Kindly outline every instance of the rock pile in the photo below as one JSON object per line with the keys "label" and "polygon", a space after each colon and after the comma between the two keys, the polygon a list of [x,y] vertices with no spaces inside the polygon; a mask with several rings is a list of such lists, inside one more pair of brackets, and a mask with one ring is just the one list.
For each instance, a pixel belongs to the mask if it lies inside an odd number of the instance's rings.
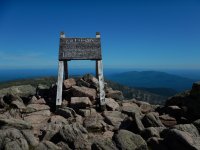
{"label": "rock pile", "polygon": [[[191,101],[198,103],[200,90],[199,85],[195,83],[191,92],[188,94],[178,98],[183,100],[174,100],[177,96],[172,98],[167,101],[166,106],[152,105],[146,102],[138,101],[134,99],[130,100],[124,100],[123,95],[120,91],[116,91],[106,86],[106,110],[101,113],[98,109],[98,80],[94,77],[90,75],[86,75],[81,78],[76,80],[72,78],[65,80],[63,84],[64,88],[63,93],[63,105],[55,111],[55,104],[56,86],[48,87],[44,85],[40,85],[36,88],[29,85],[25,85],[12,87],[6,89],[0,90],[0,149],[13,150],[11,149],[20,150],[46,150],[44,149],[53,150],[59,149],[68,150],[74,149],[79,150],[138,150],[146,150],[150,149],[161,150],[174,150],[178,149],[189,150],[200,150],[200,120],[196,109],[192,110],[193,108],[185,101],[192,97]],[[195,120],[190,117],[194,115]],[[184,115],[190,112],[190,115]]]}

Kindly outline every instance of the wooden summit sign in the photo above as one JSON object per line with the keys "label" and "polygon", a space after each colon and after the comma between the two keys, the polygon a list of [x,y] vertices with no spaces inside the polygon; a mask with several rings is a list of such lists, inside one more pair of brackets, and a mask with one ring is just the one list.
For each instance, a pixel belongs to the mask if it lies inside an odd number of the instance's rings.
{"label": "wooden summit sign", "polygon": [[99,82],[99,103],[102,109],[103,108],[105,107],[105,94],[104,87],[103,68],[102,59],[101,46],[100,33],[96,31],[96,38],[71,38],[65,37],[65,36],[64,32],[61,32],[60,35],[59,57],[58,76],[57,88],[56,105],[59,106],[62,104],[62,96],[63,78],[65,74],[65,79],[68,79],[68,61],[75,60],[95,60],[96,62],[96,76]]}
{"label": "wooden summit sign", "polygon": [[61,38],[60,41],[59,58],[59,60],[98,60],[102,59],[101,52],[101,47],[100,38]]}

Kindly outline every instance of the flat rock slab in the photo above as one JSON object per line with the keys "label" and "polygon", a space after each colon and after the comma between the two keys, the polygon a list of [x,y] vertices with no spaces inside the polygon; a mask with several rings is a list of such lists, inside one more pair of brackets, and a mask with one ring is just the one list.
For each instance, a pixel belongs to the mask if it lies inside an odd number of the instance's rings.
{"label": "flat rock slab", "polygon": [[47,122],[47,121],[49,118],[49,116],[41,115],[27,115],[29,116],[25,116],[24,119],[26,121],[32,124],[39,124],[43,122]]}
{"label": "flat rock slab", "polygon": [[11,129],[0,130],[0,139],[1,139],[0,141],[1,149],[10,150],[29,150],[29,146],[25,138],[20,131],[14,128],[9,128]]}
{"label": "flat rock slab", "polygon": [[141,111],[137,104],[130,102],[124,102],[126,103],[122,103],[122,107],[121,108],[122,112],[128,115],[132,115],[136,113],[141,114]]}
{"label": "flat rock slab", "polygon": [[177,123],[176,119],[168,115],[161,115],[160,117],[159,115],[160,121],[161,119],[162,124],[168,127],[172,127],[176,125]]}
{"label": "flat rock slab", "polygon": [[109,124],[110,125],[114,126],[116,130],[117,129],[118,129],[121,124],[121,122],[128,116],[118,111],[105,111],[104,110],[103,115],[105,118],[105,122]]}
{"label": "flat rock slab", "polygon": [[88,107],[92,106],[92,104],[89,98],[87,97],[71,97],[71,99],[70,106],[75,109],[85,108]]}
{"label": "flat rock slab", "polygon": [[35,95],[36,93],[36,88],[30,85],[22,85],[18,86],[12,86],[8,88],[1,89],[0,91],[0,95],[4,95],[9,94],[17,95],[21,97],[27,97],[31,95]]}
{"label": "flat rock slab", "polygon": [[33,126],[29,123],[25,121],[20,119],[15,119],[11,118],[9,119],[0,119],[0,128],[11,127],[13,127],[19,129],[31,129],[32,127]]}
{"label": "flat rock slab", "polygon": [[44,110],[48,110],[51,108],[47,105],[41,104],[29,104],[28,106],[27,104],[27,109],[31,109],[37,111]]}
{"label": "flat rock slab", "polygon": [[86,87],[72,86],[72,90],[73,96],[80,97],[88,97],[92,100],[94,100],[96,98],[96,94],[97,94],[96,90],[91,88]]}
{"label": "flat rock slab", "polygon": [[105,98],[105,100],[106,106],[108,110],[112,110],[113,111],[119,109],[119,105],[114,99],[110,98]]}

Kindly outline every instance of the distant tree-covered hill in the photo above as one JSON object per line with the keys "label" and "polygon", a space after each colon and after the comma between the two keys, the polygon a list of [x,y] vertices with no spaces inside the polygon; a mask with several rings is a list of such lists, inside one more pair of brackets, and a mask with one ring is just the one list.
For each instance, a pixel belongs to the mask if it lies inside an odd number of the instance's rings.
{"label": "distant tree-covered hill", "polygon": [[[175,75],[169,74],[164,72],[154,71],[140,71],[142,72],[136,71],[130,71],[132,72],[128,72],[117,74],[111,75],[107,77],[108,79],[127,86],[131,87],[135,87],[146,88],[147,91],[152,90],[154,89],[149,89],[147,88],[152,88],[156,89],[153,91],[159,91],[163,93],[164,92],[160,89],[164,88],[172,89],[178,92],[186,90],[191,88],[191,86],[194,81],[194,80],[187,78]],[[172,92],[172,90],[171,91],[168,92]],[[166,89],[165,90],[166,93]]]}

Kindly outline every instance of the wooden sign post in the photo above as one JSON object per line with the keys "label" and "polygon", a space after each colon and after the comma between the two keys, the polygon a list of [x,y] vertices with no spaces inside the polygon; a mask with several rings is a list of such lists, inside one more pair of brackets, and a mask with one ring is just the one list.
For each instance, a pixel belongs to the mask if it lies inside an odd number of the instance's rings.
{"label": "wooden sign post", "polygon": [[99,92],[100,98],[99,96],[100,101],[100,105],[103,110],[105,106],[105,95],[104,86],[103,67],[102,61],[101,44],[100,34],[98,31],[96,34],[96,38],[66,38],[64,32],[60,32],[60,41],[59,54],[58,73],[57,92],[56,102],[56,106],[60,106],[62,103],[62,93],[63,81],[63,77],[64,75],[66,80],[67,79],[69,75],[68,74],[68,61],[73,60],[95,60],[96,62],[96,77],[98,78],[99,82]]}

